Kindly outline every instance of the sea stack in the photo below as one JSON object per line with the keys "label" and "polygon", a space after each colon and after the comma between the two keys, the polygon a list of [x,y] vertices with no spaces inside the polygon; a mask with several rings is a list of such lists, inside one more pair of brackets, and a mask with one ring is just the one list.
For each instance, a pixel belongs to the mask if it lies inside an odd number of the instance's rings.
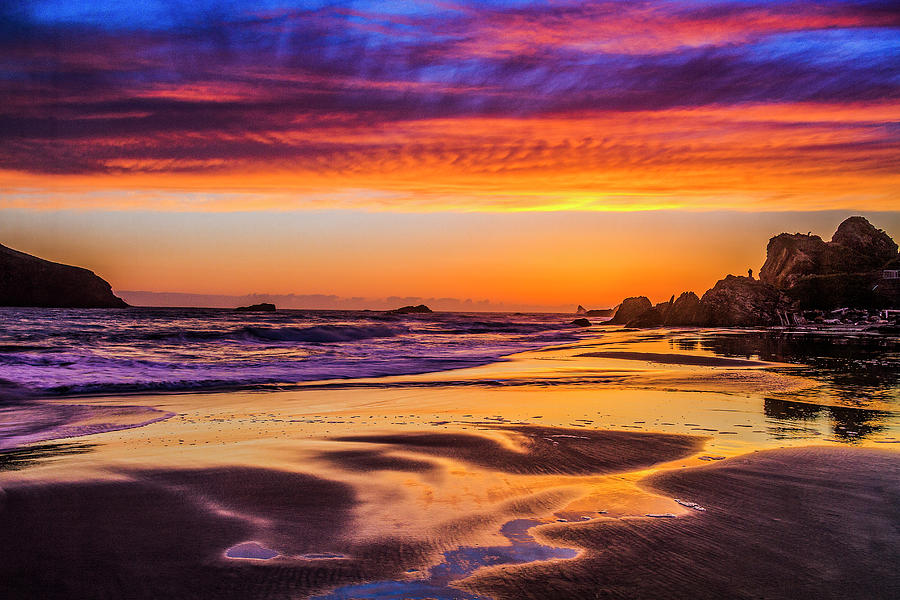
{"label": "sea stack", "polygon": [[79,267],[52,262],[0,245],[0,306],[56,308],[123,308],[129,305],[113,294],[109,283],[89,270]]}

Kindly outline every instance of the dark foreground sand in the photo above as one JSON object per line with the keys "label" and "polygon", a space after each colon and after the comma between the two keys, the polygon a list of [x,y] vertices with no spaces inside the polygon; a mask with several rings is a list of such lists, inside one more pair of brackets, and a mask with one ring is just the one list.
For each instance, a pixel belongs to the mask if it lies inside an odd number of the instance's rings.
{"label": "dark foreground sand", "polygon": [[[7,598],[201,598],[206,599],[301,598],[345,584],[403,578],[409,569],[427,565],[445,541],[391,536],[360,542],[351,535],[361,498],[349,483],[303,473],[243,467],[239,468],[134,470],[121,473],[122,480],[28,483],[8,480],[0,494],[0,596]],[[900,521],[900,455],[888,451],[817,449],[762,452],[701,468],[667,471],[645,482],[664,494],[700,503],[708,510],[672,519],[628,518],[544,526],[537,537],[553,543],[586,549],[580,558],[485,570],[461,583],[461,587],[494,598],[839,598],[897,598],[898,528]],[[439,433],[343,437],[354,446],[321,455],[321,459],[346,471],[373,470],[421,471],[438,458],[495,472],[555,477],[620,472],[685,457],[700,449],[700,437],[528,427],[510,428],[518,447],[473,434]],[[508,502],[503,519],[552,513],[552,490]],[[230,560],[223,555],[227,547],[253,541],[282,555],[269,561]]]}
{"label": "dark foreground sand", "polygon": [[640,518],[609,519],[571,526],[545,526],[540,532],[545,542],[570,544],[587,549],[578,559],[495,569],[471,577],[459,586],[499,599],[672,598],[746,598],[763,599],[837,598],[900,598],[900,455],[892,452],[827,448],[760,451],[706,467],[663,472],[644,481],[648,487],[674,497],[699,504],[707,510],[672,519]]}

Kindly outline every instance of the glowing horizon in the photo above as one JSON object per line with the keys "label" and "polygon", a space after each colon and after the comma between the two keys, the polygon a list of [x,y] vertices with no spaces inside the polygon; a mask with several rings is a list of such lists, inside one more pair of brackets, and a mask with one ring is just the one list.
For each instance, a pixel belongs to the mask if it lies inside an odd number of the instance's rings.
{"label": "glowing horizon", "polygon": [[[782,232],[812,232],[829,240],[839,223],[854,213],[841,211],[803,212],[699,212],[665,211],[618,213],[583,212],[457,213],[409,213],[340,211],[209,213],[174,213],[143,211],[70,211],[48,212],[9,210],[0,224],[0,243],[52,260],[91,268],[119,290],[242,296],[252,294],[337,296],[343,298],[450,298],[523,306],[611,308],[626,296],[645,295],[658,302],[687,290],[702,293],[727,273],[744,275],[750,267],[758,274],[769,238]],[[863,213],[895,239],[900,239],[900,212]],[[355,306],[373,308],[362,301]]]}

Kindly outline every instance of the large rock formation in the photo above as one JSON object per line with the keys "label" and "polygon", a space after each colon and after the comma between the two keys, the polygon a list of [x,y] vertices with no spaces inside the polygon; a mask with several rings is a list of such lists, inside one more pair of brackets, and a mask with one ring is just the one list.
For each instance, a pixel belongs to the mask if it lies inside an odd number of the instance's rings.
{"label": "large rock formation", "polygon": [[876,308],[893,304],[897,300],[878,288],[883,267],[897,257],[898,245],[883,231],[875,228],[865,218],[856,216],[847,219],[841,223],[830,242],[824,242],[819,236],[796,234],[780,234],[769,241],[766,260],[760,272],[760,279],[786,292],[798,309],[831,309],[839,307]]}
{"label": "large rock formation", "polygon": [[789,288],[783,291],[796,308],[804,310],[833,310],[839,308],[881,308],[891,306],[892,302],[881,293],[880,279],[881,275],[879,270],[865,273],[843,273],[820,275],[812,275],[800,278]]}
{"label": "large rock formation", "polygon": [[778,310],[785,306],[780,293],[774,286],[748,277],[729,275],[716,283],[714,287],[707,291],[699,301],[704,325],[717,326],[765,326],[779,323]]}
{"label": "large rock formation", "polygon": [[900,306],[900,280],[886,278],[885,269],[900,269],[897,244],[883,231],[875,228],[864,217],[850,217],[840,224],[831,241],[825,242],[817,235],[784,233],[770,239],[765,263],[760,272],[760,280],[730,275],[718,282],[699,299],[693,292],[685,292],[678,299],[652,306],[646,297],[629,298],[624,301],[610,323],[626,324],[633,327],[680,326],[764,326],[791,323],[798,311],[846,308],[877,309]]}
{"label": "large rock formation", "polygon": [[653,306],[649,299],[644,296],[626,298],[618,307],[613,317],[607,322],[611,324],[626,324],[642,314]]}
{"label": "large rock formation", "polygon": [[643,328],[658,327],[664,325],[664,311],[657,306],[655,306],[643,312],[626,323],[626,326],[632,328]]}
{"label": "large rock formation", "polygon": [[666,316],[665,325],[676,326],[698,326],[703,324],[707,320],[700,302],[700,298],[693,292],[684,292],[673,302],[671,308]]}
{"label": "large rock formation", "polygon": [[119,308],[128,306],[125,302],[112,293],[110,284],[87,269],[47,261],[0,245],[0,306],[78,308]]}
{"label": "large rock formation", "polygon": [[759,273],[760,280],[771,285],[781,288],[789,287],[800,277],[821,271],[823,255],[827,248],[825,242],[818,236],[814,235],[792,234],[783,233],[770,239],[766,253],[766,260]]}
{"label": "large rock formation", "polygon": [[898,253],[898,245],[883,230],[877,229],[868,222],[864,217],[856,216],[847,219],[841,223],[832,238],[832,243],[851,249],[861,255],[871,259],[873,266],[877,268],[897,257]]}
{"label": "large rock formation", "polygon": [[699,299],[693,292],[686,292],[668,301],[647,309],[627,322],[627,326],[639,328],[666,326],[760,326],[780,323],[777,310],[784,309],[785,301],[778,290],[772,286],[750,278],[728,275],[709,290]]}
{"label": "large rock formation", "polygon": [[675,300],[674,295],[669,301],[660,303],[645,311],[627,323],[627,326],[640,328],[649,327],[657,327],[666,324]]}

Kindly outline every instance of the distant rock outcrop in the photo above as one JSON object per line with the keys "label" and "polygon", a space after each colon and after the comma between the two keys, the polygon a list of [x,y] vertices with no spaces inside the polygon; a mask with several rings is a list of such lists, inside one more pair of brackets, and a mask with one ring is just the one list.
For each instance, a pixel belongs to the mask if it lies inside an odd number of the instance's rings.
{"label": "distant rock outcrop", "polygon": [[252,305],[239,307],[235,309],[236,311],[255,312],[276,312],[276,306],[271,303],[260,303]]}
{"label": "distant rock outcrop", "polygon": [[24,253],[0,245],[0,306],[63,308],[123,308],[129,305],[112,293],[110,284],[87,269],[52,262]]}
{"label": "distant rock outcrop", "polygon": [[626,324],[653,307],[649,299],[643,295],[638,297],[631,297],[627,298],[620,304],[612,318],[608,323],[613,324]]}
{"label": "distant rock outcrop", "polygon": [[434,312],[430,308],[423,304],[418,305],[414,305],[404,306],[394,310],[388,311],[388,314],[394,314],[398,315],[409,314],[426,314]]}
{"label": "distant rock outcrop", "polygon": [[578,305],[577,309],[575,314],[579,316],[584,316],[607,317],[613,316],[616,311],[616,308],[608,309],[586,309],[582,305]]}

